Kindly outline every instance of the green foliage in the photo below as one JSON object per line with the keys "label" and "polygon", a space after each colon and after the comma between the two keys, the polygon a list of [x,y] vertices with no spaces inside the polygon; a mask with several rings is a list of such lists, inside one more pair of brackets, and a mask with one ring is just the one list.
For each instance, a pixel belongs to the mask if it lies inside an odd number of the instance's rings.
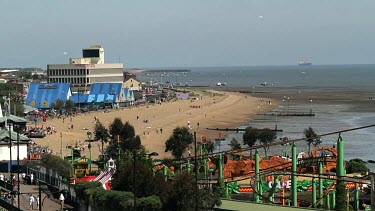
{"label": "green foliage", "polygon": [[[111,190],[108,191],[101,188],[101,184],[97,182],[80,182],[75,185],[74,188],[77,198],[81,199],[91,205],[97,209],[106,210],[130,210],[134,208],[133,199],[133,193],[130,192]],[[153,195],[147,197],[137,198],[137,207],[143,210],[160,210],[162,207],[162,203],[159,197]]]}
{"label": "green foliage", "polygon": [[233,138],[232,137],[231,143],[230,141],[229,145],[231,148],[231,150],[234,150],[241,149],[241,145],[238,141],[237,139]]}
{"label": "green foliage", "polygon": [[30,71],[20,71],[16,73],[17,77],[20,78],[27,79],[31,79],[32,77],[32,72]]}
{"label": "green foliage", "polygon": [[51,169],[59,174],[63,177],[65,178],[69,178],[71,165],[68,161],[62,159],[58,156],[50,154],[43,154],[42,157],[41,161],[40,161],[42,165],[48,169]]}
{"label": "green foliage", "polygon": [[56,110],[60,110],[63,109],[64,105],[64,101],[63,101],[59,99],[57,100],[53,103],[52,103],[51,107]]}
{"label": "green foliage", "polygon": [[91,204],[99,210],[99,209],[104,210],[131,210],[133,207],[133,195],[131,192],[127,192],[111,190],[105,190],[101,188],[97,188],[92,194],[92,202]]}
{"label": "green foliage", "polygon": [[193,143],[193,134],[191,133],[190,132],[188,128],[184,127],[178,127],[174,129],[173,133],[165,143],[166,147],[165,152],[171,151],[173,156],[176,158],[181,158],[184,152],[185,152],[189,145]]}
{"label": "green foliage", "polygon": [[215,147],[214,142],[210,141],[205,142],[205,145],[206,143],[205,147],[208,153],[213,153]]}
{"label": "green foliage", "polygon": [[[135,131],[134,126],[127,122],[123,124],[120,118],[115,118],[113,122],[109,125],[109,133],[112,140],[113,141],[109,144],[111,145],[116,144],[116,146],[114,147],[110,147],[109,154],[114,154],[113,150],[115,150],[113,148],[117,149],[120,146],[123,152],[135,149],[141,149],[143,148],[141,142],[141,140],[139,136],[135,136]],[[119,141],[120,143],[117,142]]]}
{"label": "green foliage", "polygon": [[66,109],[70,109],[76,106],[76,104],[71,100],[67,100],[65,103],[65,107]]}
{"label": "green foliage", "polygon": [[104,155],[104,143],[108,142],[109,134],[108,135],[108,130],[101,122],[97,122],[97,123],[94,128],[94,140],[103,142],[102,143],[102,147],[101,151]]}
{"label": "green foliage", "polygon": [[346,203],[346,199],[347,199],[346,195],[345,182],[340,180],[341,181],[338,181],[335,188],[336,188],[336,205],[334,209],[334,210],[339,211],[345,211],[347,210]]}
{"label": "green foliage", "polygon": [[197,194],[195,187],[195,180],[193,175],[186,172],[176,175],[172,186],[172,190],[169,196],[166,209],[171,210],[194,210],[197,199],[198,201],[198,206],[199,210],[212,210],[215,205],[221,205],[220,195],[221,193],[220,188],[215,188],[211,191],[210,189],[199,189]]}
{"label": "green foliage", "polygon": [[151,196],[147,197],[144,197],[137,200],[137,207],[142,207],[143,209],[150,210],[159,210],[161,209],[163,205],[159,197],[155,196]]}
{"label": "green foliage", "polygon": [[245,129],[245,133],[243,135],[243,143],[249,146],[250,147],[254,146],[256,142],[258,139],[259,134],[259,130],[250,126]]}
{"label": "green foliage", "polygon": [[101,189],[101,183],[97,182],[79,182],[74,185],[74,189],[76,194],[76,197],[83,200],[88,203],[91,201],[91,196],[93,192],[95,189],[100,187]]}
{"label": "green foliage", "polygon": [[99,122],[95,125],[94,130],[94,140],[98,141],[107,142],[109,137],[108,130],[101,122]]}
{"label": "green foliage", "polygon": [[[154,172],[152,170],[152,159],[141,155],[146,153],[143,151],[136,156],[135,169],[134,166],[134,160],[126,157],[120,158],[124,161],[117,166],[117,170],[112,179],[112,186],[113,190],[125,191],[129,191],[133,192],[133,188],[134,180],[135,178],[135,185],[136,193],[135,193],[137,197],[145,197],[153,195],[158,195],[162,191],[162,186],[157,186],[161,182],[158,180],[163,180],[162,178],[154,176]],[[134,177],[134,169],[135,173],[136,177]]]}
{"label": "green foliage", "polygon": [[24,105],[21,103],[17,102],[16,105],[16,113],[15,115],[20,117],[24,117],[24,113],[25,109]]}
{"label": "green foliage", "polygon": [[111,141],[105,152],[113,157],[111,158],[117,158],[119,153],[132,153],[133,148],[134,149],[138,149],[136,150],[144,149],[141,142],[141,138],[137,135],[136,137],[135,134],[135,130],[134,128],[129,122],[123,123],[120,118],[115,118],[113,122],[109,125],[109,136],[108,136],[111,140]]}
{"label": "green foliage", "polygon": [[168,210],[193,210],[194,208],[196,192],[195,191],[195,181],[194,176],[186,172],[184,172],[180,174],[175,176],[175,180],[172,186],[173,191],[171,193],[168,200]]}
{"label": "green foliage", "polygon": [[346,163],[347,174],[348,173],[361,173],[363,174],[367,172],[368,170],[368,168],[366,166],[364,161],[360,159],[356,158],[358,159],[353,159]]}
{"label": "green foliage", "polygon": [[[124,139],[123,134],[124,130],[124,126],[121,120],[121,118],[117,117],[116,117],[113,122],[109,125],[109,132],[112,138],[112,140],[121,141],[119,140]],[[118,135],[119,139],[117,137]]]}
{"label": "green foliage", "polygon": [[[270,128],[264,128],[259,134],[259,140],[262,145],[272,144],[275,141],[276,137],[276,132],[272,130],[268,129]],[[265,156],[267,156],[267,150],[270,148],[266,146],[263,147],[265,151]]]}
{"label": "green foliage", "polygon": [[312,146],[316,147],[323,142],[320,140],[322,139],[318,138],[318,137],[314,130],[312,129],[314,128],[309,127],[309,128],[304,130],[304,134],[307,139],[306,140],[307,143],[309,147],[309,149],[308,153],[310,154],[311,149],[311,145],[314,145]]}

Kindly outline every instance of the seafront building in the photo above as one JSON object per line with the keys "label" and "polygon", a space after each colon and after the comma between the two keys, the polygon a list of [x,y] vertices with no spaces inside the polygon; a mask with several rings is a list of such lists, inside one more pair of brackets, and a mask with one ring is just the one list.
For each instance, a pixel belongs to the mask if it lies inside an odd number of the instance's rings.
{"label": "seafront building", "polygon": [[102,104],[113,106],[127,106],[133,104],[135,99],[133,90],[130,89],[123,86],[123,83],[92,83],[90,91],[89,89],[89,94],[81,93],[74,93],[70,90],[72,89],[69,83],[31,83],[26,99],[26,105],[34,107],[40,109],[47,109],[52,108],[53,103],[54,103],[58,100],[65,102],[68,100],[71,100],[75,103],[84,106],[92,106],[96,105],[98,106]]}
{"label": "seafront building", "polygon": [[48,83],[70,83],[73,91],[80,89],[81,91],[85,90],[86,91],[90,89],[91,84],[95,83],[116,82],[123,83],[124,73],[124,67],[122,63],[105,63],[104,52],[104,48],[99,45],[94,45],[87,48],[82,49],[82,58],[69,58],[69,64],[48,64],[47,69]]}

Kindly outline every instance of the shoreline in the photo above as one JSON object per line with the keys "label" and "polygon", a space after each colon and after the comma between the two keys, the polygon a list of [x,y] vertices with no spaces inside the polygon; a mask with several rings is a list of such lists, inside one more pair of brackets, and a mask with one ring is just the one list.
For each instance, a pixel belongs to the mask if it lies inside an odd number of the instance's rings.
{"label": "shoreline", "polygon": [[[57,132],[51,135],[46,135],[45,139],[33,139],[39,146],[49,146],[56,154],[60,155],[61,144],[64,157],[71,152],[65,149],[65,145],[82,144],[87,138],[87,132],[93,132],[94,125],[93,121],[95,116],[107,127],[113,121],[115,117],[120,117],[123,122],[127,121],[134,126],[136,134],[141,137],[142,143],[148,151],[155,151],[159,153],[158,158],[171,158],[171,152],[165,153],[165,142],[169,137],[177,126],[187,127],[187,121],[191,121],[191,133],[197,132],[197,140],[204,136],[208,139],[214,139],[219,137],[219,132],[207,130],[204,128],[235,128],[247,123],[252,119],[255,118],[257,113],[263,113],[273,109],[276,105],[273,100],[266,98],[262,101],[258,98],[235,92],[227,92],[212,90],[190,89],[190,95],[202,97],[197,100],[176,100],[172,102],[167,102],[157,105],[142,106],[122,109],[112,109],[108,114],[101,111],[82,114],[71,118],[75,129],[68,129],[69,118],[66,118],[64,124],[62,119],[49,119],[43,123],[44,127],[50,126],[54,126]],[[101,142],[92,142],[92,158],[95,159],[100,155]],[[89,157],[89,152],[86,145],[86,149],[82,153],[83,156]],[[231,132],[220,132],[222,137]],[[161,127],[164,133],[159,133]],[[146,119],[148,123],[141,121]],[[269,100],[272,105],[267,104]],[[199,130],[197,127],[199,121]],[[89,130],[82,130],[85,128]]]}
{"label": "shoreline", "polygon": [[[120,117],[123,122],[127,121],[134,126],[136,135],[140,135],[143,144],[148,151],[155,151],[159,153],[159,158],[171,158],[171,152],[165,153],[165,142],[177,126],[187,126],[187,121],[191,121],[192,133],[196,132],[198,141],[204,136],[209,139],[219,138],[219,134],[223,138],[231,139],[236,132],[207,130],[204,128],[237,128],[251,125],[274,128],[274,120],[257,121],[257,115],[288,108],[292,112],[308,112],[310,108],[317,113],[317,117],[300,119],[298,121],[308,127],[307,121],[312,121],[312,126],[320,135],[319,127],[326,124],[325,120],[319,120],[319,116],[328,112],[326,108],[333,106],[346,108],[342,112],[355,116],[368,113],[375,113],[375,101],[369,101],[367,97],[374,93],[366,90],[346,89],[332,89],[322,92],[311,87],[295,87],[285,88],[257,87],[253,95],[252,87],[242,88],[218,87],[214,89],[199,88],[199,89],[186,88],[196,95],[202,96],[203,100],[178,100],[157,105],[144,106],[112,110],[108,114],[100,111],[85,115],[81,114],[77,117],[73,117],[74,130],[67,130],[67,121],[63,125],[61,119],[46,120],[45,126],[54,125],[58,133],[52,135],[48,135],[43,139],[33,139],[38,145],[45,146],[49,145],[52,150],[59,154],[61,141],[60,132],[62,133],[63,156],[71,152],[65,150],[65,145],[87,140],[87,131],[93,132],[93,119],[95,115],[107,127],[116,117]],[[278,137],[284,136],[293,129],[290,122],[284,117],[279,119],[280,129],[284,129],[284,133],[279,133]],[[94,159],[101,154],[98,150],[101,146],[101,142],[92,142],[92,154]],[[290,97],[290,102],[283,102],[284,96]],[[82,154],[88,157],[89,153],[86,149]],[[163,134],[155,131],[161,128],[163,129]],[[346,125],[331,126],[332,127],[342,128]],[[143,123],[143,119],[148,119],[150,123]],[[141,117],[139,121],[135,120],[137,115]],[[200,129],[197,129],[197,122],[200,122]],[[190,106],[199,106],[202,108],[194,108]],[[272,106],[267,104],[270,99]],[[332,118],[339,118],[332,114]],[[85,126],[89,130],[82,130]],[[265,99],[260,102],[260,98]],[[302,135],[302,131],[297,132]]]}

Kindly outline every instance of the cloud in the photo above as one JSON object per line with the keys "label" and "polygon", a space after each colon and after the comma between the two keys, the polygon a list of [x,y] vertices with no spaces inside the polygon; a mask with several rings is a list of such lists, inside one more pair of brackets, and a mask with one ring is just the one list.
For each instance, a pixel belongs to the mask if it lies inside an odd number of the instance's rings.
{"label": "cloud", "polygon": [[262,19],[265,18],[261,15],[257,17],[260,19]]}
{"label": "cloud", "polygon": [[68,55],[68,53],[67,52],[63,52],[64,55]]}

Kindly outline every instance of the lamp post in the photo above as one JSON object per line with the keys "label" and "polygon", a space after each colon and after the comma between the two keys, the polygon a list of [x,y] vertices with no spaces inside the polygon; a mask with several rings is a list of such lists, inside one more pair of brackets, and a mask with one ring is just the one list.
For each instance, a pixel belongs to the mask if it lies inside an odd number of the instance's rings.
{"label": "lamp post", "polygon": [[91,172],[92,168],[91,170],[92,165],[91,162],[92,164],[91,153],[91,146],[92,148],[91,143],[92,133],[91,132],[87,132],[88,140],[89,143],[88,146],[89,151],[90,155],[89,153],[90,159],[90,174]]}
{"label": "lamp post", "polygon": [[61,157],[63,160],[63,155],[62,151],[63,153],[62,148],[62,134],[60,131],[60,140],[61,138],[60,142],[61,141],[60,145],[61,143],[60,150]]}
{"label": "lamp post", "polygon": [[78,87],[78,93],[77,91],[78,95],[78,106],[80,112],[80,99],[79,101],[80,93],[80,89]]}
{"label": "lamp post", "polygon": [[310,115],[312,115],[312,99],[310,99]]}
{"label": "lamp post", "polygon": [[18,209],[20,209],[20,177],[19,172],[20,174],[20,168],[19,170],[20,166],[19,153],[19,146],[20,136],[18,128],[17,130],[17,176],[18,174],[17,182],[17,186],[18,194],[17,199],[18,205]]}
{"label": "lamp post", "polygon": [[198,180],[197,182],[198,178],[198,171],[197,154],[197,145],[196,136],[196,132],[194,132],[194,146],[195,150],[194,148],[195,153],[194,151],[195,157],[194,155],[195,159],[194,163],[195,171],[195,211],[199,210],[198,209]]}
{"label": "lamp post", "polygon": [[287,100],[288,105],[286,106],[288,106],[287,109],[288,115],[289,113],[289,102],[290,98],[289,97],[287,98],[288,102]]}
{"label": "lamp post", "polygon": [[149,156],[149,157],[153,156],[157,156],[160,155],[156,152],[153,152],[149,154],[139,155],[137,157],[136,150],[137,149],[133,149],[133,196],[134,206],[134,210],[138,209],[137,208],[136,201],[136,178],[135,174],[136,164],[136,158],[139,157],[145,157]]}

